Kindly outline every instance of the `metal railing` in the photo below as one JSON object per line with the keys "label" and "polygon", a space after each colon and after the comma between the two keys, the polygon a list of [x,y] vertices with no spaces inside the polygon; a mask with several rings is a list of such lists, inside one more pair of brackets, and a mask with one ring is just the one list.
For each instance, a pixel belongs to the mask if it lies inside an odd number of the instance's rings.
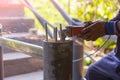
{"label": "metal railing", "polygon": [[[44,29],[45,29],[45,24],[46,22],[49,26],[49,27],[54,28],[56,27],[54,26],[46,20],[40,15],[40,12],[39,14],[33,6],[32,6],[28,0],[20,0],[21,4],[22,4],[26,7],[30,9],[37,19]],[[49,38],[53,38],[53,36],[51,30],[48,28],[48,35],[51,37]]]}
{"label": "metal railing", "polygon": [[[43,49],[42,46],[39,46],[24,42],[16,40],[3,37],[2,38],[2,34],[0,37],[0,80],[4,80],[4,64],[3,66],[4,63],[3,58],[2,47],[6,47],[10,49],[14,50],[18,52],[22,52],[22,53],[37,57],[42,58],[43,54],[42,56]],[[1,31],[2,27],[0,27],[0,35],[1,33]]]}
{"label": "metal railing", "polygon": [[16,40],[3,37],[0,37],[0,42],[2,47],[6,47],[16,51],[20,52],[33,56],[40,57],[38,58],[42,57],[42,54],[43,48],[40,46],[35,45],[28,43]]}

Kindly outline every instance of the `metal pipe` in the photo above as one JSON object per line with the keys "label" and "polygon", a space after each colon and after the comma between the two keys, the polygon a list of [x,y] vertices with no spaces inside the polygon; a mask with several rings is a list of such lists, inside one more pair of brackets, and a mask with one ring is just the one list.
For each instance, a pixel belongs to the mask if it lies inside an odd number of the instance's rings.
{"label": "metal pipe", "polygon": [[54,28],[54,37],[56,43],[57,41],[57,28],[58,27]]}
{"label": "metal pipe", "polygon": [[77,19],[74,19],[69,16],[60,5],[57,0],[50,0],[56,8],[61,14],[68,23],[70,25],[80,25],[78,26],[83,25],[83,23]]}
{"label": "metal pipe", "polygon": [[[43,27],[45,30],[44,23],[47,23],[49,25],[51,25],[49,26],[53,28],[55,27],[51,24],[40,15],[38,13],[35,9],[28,1],[29,0],[20,0],[20,1],[22,4],[30,9],[36,17]],[[50,30],[51,29],[48,29],[48,33],[51,38],[53,38],[52,33]]]}
{"label": "metal pipe", "polygon": [[60,37],[60,41],[64,41],[62,39],[62,24],[60,24],[60,30],[59,35]]}
{"label": "metal pipe", "polygon": [[[0,46],[0,80],[4,80],[4,68],[3,55],[2,50],[2,46]],[[2,36],[2,25],[0,23],[0,36]]]}
{"label": "metal pipe", "polygon": [[[51,1],[61,14],[69,24],[70,25],[75,26],[79,26],[83,25],[83,23],[76,19],[72,19],[61,7],[59,3],[55,0],[51,0]],[[82,59],[81,61],[74,63],[73,64],[73,80],[82,80],[82,72],[83,64],[81,63],[83,63]],[[73,38],[74,43],[73,44],[73,60],[75,60],[83,57],[83,52],[84,54],[83,49],[83,45],[80,45],[75,42],[76,38]],[[79,41],[83,43],[83,40],[81,40]]]}
{"label": "metal pipe", "polygon": [[3,80],[4,76],[4,66],[3,63],[4,65],[3,61],[3,57],[2,48],[0,45],[0,80]]}
{"label": "metal pipe", "polygon": [[72,80],[72,56],[73,50],[72,52],[73,48],[72,49],[73,45],[73,42],[71,41],[65,41],[63,42],[59,41],[57,42],[44,42],[44,58],[43,56],[44,60],[44,80]]}
{"label": "metal pipe", "polygon": [[60,41],[65,41],[66,36],[65,33],[66,35],[66,30],[64,29],[62,29],[62,24],[60,24],[60,32],[59,33],[60,37]]}
{"label": "metal pipe", "polygon": [[42,58],[42,56],[43,48],[40,46],[35,45],[27,43],[21,41],[10,39],[4,37],[0,37],[0,41],[1,45],[0,46],[6,47],[19,52],[22,52],[29,55],[34,56],[41,58]]}
{"label": "metal pipe", "polygon": [[[81,78],[83,78],[82,74],[83,70],[83,60],[81,60],[77,62],[73,62],[73,76],[73,80],[84,80]],[[82,44],[80,45],[74,41],[73,46],[73,61],[75,60],[83,57],[83,52],[84,54],[83,49],[83,45]],[[81,42],[83,43],[82,40]]]}
{"label": "metal pipe", "polygon": [[72,22],[72,18],[65,12],[57,1],[58,0],[50,0],[58,10],[67,22],[71,25],[73,24],[71,24]]}

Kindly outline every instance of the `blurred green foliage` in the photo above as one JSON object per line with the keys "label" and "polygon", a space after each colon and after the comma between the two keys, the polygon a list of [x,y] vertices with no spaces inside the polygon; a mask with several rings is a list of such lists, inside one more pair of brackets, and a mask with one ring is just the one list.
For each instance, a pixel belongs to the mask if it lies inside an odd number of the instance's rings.
{"label": "blurred green foliage", "polygon": [[[81,20],[82,22],[90,20],[92,21],[101,20],[109,20],[113,18],[117,13],[119,9],[119,1],[117,0],[58,0],[58,1],[64,10],[73,18],[75,18]],[[36,8],[37,12],[52,24],[53,24],[53,25],[58,27],[60,23],[64,25],[62,26],[68,25],[67,23],[61,15],[56,9],[50,1],[51,0],[30,0],[30,2],[33,6],[34,7]],[[39,30],[42,33],[44,33],[44,31],[40,24],[35,17],[31,12],[31,11],[28,10],[30,9],[25,8],[25,16],[32,18],[35,18],[35,25]],[[107,43],[104,47],[105,49],[108,48],[112,48],[116,47],[113,45],[117,42],[113,41],[111,41]],[[100,46],[104,41],[104,40],[100,38],[101,39],[96,40],[94,43],[95,46]]]}
{"label": "blurred green foliage", "polygon": [[[109,20],[111,19],[116,15],[118,11],[120,6],[119,5],[119,0],[58,0],[58,1],[61,5],[64,10],[73,18],[75,18],[81,20],[82,22],[92,20],[90,21],[103,20]],[[57,27],[58,27],[60,23],[64,26],[68,25],[67,23],[61,15],[56,9],[50,1],[51,0],[29,0],[31,4],[32,4],[35,9],[36,7],[37,12],[52,24]],[[30,18],[34,18],[35,20],[35,25],[39,30],[39,32],[44,34],[45,31],[44,30],[41,26],[40,24],[32,13],[29,9],[25,8],[25,16],[29,17]],[[103,46],[105,47],[103,47],[106,52],[111,50],[115,47],[116,41],[112,40],[111,40],[107,42],[108,43]],[[93,43],[95,47],[100,47],[104,41],[104,39],[100,38],[98,39]],[[84,61],[85,66],[86,65],[90,65],[92,63],[90,59],[88,58],[87,57]]]}
{"label": "blurred green foliage", "polygon": [[[118,0],[57,0],[65,11],[73,18],[76,18],[82,21],[82,22],[90,20],[94,21],[97,20],[109,20],[115,16],[118,11],[119,7],[119,3]],[[64,26],[68,24],[67,23],[61,15],[56,9],[50,1],[51,0],[29,0],[31,4],[32,4],[35,9],[36,7],[37,12],[52,24],[56,26],[60,26],[59,25],[61,22]],[[26,8],[25,11],[25,16],[33,18],[35,18],[33,14]],[[39,26],[39,21],[38,23],[36,19],[35,23],[36,21],[36,27],[41,28],[42,28],[40,24]]]}

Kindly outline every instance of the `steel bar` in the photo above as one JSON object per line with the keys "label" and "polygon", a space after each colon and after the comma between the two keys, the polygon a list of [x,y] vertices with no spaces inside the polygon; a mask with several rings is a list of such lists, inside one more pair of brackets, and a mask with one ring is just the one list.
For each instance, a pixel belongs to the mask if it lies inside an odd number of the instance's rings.
{"label": "steel bar", "polygon": [[[26,0],[20,0],[20,2],[31,10],[36,17],[43,27],[45,30],[44,23],[48,23],[46,24],[51,25],[49,26],[53,28],[55,27],[51,24],[40,15],[39,14],[35,9],[36,8],[32,7],[32,5]],[[52,33],[50,30],[51,29],[48,29],[48,33],[51,38],[53,38]]]}
{"label": "steel bar", "polygon": [[73,48],[72,49],[73,45],[73,42],[71,41],[65,41],[63,42],[59,41],[57,42],[44,42],[44,54],[43,52],[44,56],[43,55],[44,63],[44,80],[72,80],[72,56],[73,50],[72,52]]}
{"label": "steel bar", "polygon": [[43,24],[45,25],[45,29],[46,35],[46,40],[48,43],[48,30],[47,23]]}
{"label": "steel bar", "polygon": [[59,31],[60,37],[60,41],[63,41],[62,36],[62,24],[60,24],[60,33]]}
{"label": "steel bar", "polygon": [[3,80],[4,76],[4,71],[3,58],[2,47],[0,45],[0,80]]}
{"label": "steel bar", "polygon": [[[74,20],[60,7],[59,3],[55,0],[51,0],[51,1],[58,10],[68,23],[70,25],[74,26],[78,26],[83,25],[83,23],[79,21],[74,19]],[[73,71],[73,76],[72,80],[82,80],[82,74],[83,64],[83,60],[81,60],[81,61],[73,63],[73,69],[72,73]],[[73,44],[73,60],[75,60],[83,57],[83,45],[80,45],[75,42],[76,38],[73,38],[74,43]]]}
{"label": "steel bar", "polygon": [[56,43],[57,41],[57,28],[58,27],[54,28],[54,37]]}
{"label": "steel bar", "polygon": [[35,45],[27,43],[20,41],[12,39],[9,39],[4,37],[0,37],[0,41],[1,45],[0,46],[6,47],[16,51],[24,53],[29,55],[34,56],[41,58],[42,58],[42,56],[43,48],[40,46]]}
{"label": "steel bar", "polygon": [[56,8],[61,14],[68,23],[70,25],[79,25],[79,26],[84,24],[80,21],[76,19],[72,19],[64,10],[60,5],[57,0],[50,0]]}
{"label": "steel bar", "polygon": [[[4,68],[3,55],[2,50],[2,46],[0,46],[0,80],[4,80]],[[0,23],[0,36],[2,36],[2,25]]]}
{"label": "steel bar", "polygon": [[60,30],[59,35],[60,33],[60,39],[61,41],[65,41],[66,35],[66,29],[62,29],[62,24],[60,24]]}

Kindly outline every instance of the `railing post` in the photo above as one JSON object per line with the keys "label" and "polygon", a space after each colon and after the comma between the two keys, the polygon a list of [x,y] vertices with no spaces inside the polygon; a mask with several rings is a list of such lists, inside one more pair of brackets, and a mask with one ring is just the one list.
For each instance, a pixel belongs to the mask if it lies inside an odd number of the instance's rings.
{"label": "railing post", "polygon": [[[0,44],[0,80],[4,80],[4,68],[3,59],[2,46]],[[0,38],[2,35],[2,25],[0,23]]]}

